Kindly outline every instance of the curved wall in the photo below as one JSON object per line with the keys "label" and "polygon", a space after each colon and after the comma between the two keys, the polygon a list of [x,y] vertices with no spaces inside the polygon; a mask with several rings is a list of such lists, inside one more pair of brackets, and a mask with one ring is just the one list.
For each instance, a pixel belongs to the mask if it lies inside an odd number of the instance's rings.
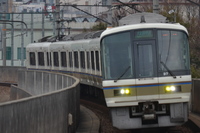
{"label": "curved wall", "polygon": [[[80,102],[79,100],[80,96],[79,92],[80,87],[79,84],[79,80],[73,77],[66,75],[58,73],[20,70],[18,71],[13,67],[13,71],[17,72],[17,74],[14,73],[9,73],[13,76],[17,79],[18,83],[18,87],[15,87],[15,89],[19,88],[27,92],[32,95],[28,97],[18,100],[11,101],[0,104],[0,132],[5,133],[3,132],[14,133],[70,133],[75,132],[78,125],[80,110]],[[8,70],[5,74],[9,74]],[[2,72],[0,67],[0,73]]]}

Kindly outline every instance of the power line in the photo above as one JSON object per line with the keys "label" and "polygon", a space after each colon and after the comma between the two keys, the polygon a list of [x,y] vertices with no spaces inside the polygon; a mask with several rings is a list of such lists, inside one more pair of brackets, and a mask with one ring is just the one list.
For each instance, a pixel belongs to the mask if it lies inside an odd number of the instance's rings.
{"label": "power line", "polygon": [[200,4],[197,3],[190,0],[186,0],[188,1],[200,7]]}
{"label": "power line", "polygon": [[[77,5],[57,5],[55,6],[70,6],[78,10],[80,10],[80,11],[89,15],[102,21],[108,24],[112,24],[111,23],[104,20],[100,18],[89,13],[77,7]],[[91,5],[85,5],[87,6],[91,6]],[[79,6],[84,6],[82,5],[78,5]],[[92,7],[93,6],[95,5],[92,5]]]}
{"label": "power line", "polygon": [[115,0],[118,2],[124,5],[125,6],[126,6],[132,9],[136,10],[136,11],[141,13],[142,11],[139,10],[134,7],[136,5],[139,5],[137,4],[132,5],[134,6],[130,6],[129,4],[124,3],[119,0]]}

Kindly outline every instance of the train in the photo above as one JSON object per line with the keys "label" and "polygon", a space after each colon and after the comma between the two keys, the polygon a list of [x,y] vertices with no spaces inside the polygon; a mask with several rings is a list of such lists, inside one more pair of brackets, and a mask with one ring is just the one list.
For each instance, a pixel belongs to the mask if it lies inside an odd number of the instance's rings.
{"label": "train", "polygon": [[[43,42],[31,43],[26,47],[27,69],[35,70],[52,71],[66,73],[74,76],[80,79],[80,83],[84,85],[90,86],[91,92],[94,87],[103,92],[107,107],[111,109],[110,110],[113,126],[120,129],[135,129],[159,127],[165,127],[181,125],[188,120],[191,85],[190,59],[189,54],[188,32],[185,27],[177,23],[138,23],[140,24],[125,25],[107,29],[103,31],[80,34],[76,37],[71,35],[66,37],[66,40],[53,42]],[[95,95],[97,93],[91,93]]]}

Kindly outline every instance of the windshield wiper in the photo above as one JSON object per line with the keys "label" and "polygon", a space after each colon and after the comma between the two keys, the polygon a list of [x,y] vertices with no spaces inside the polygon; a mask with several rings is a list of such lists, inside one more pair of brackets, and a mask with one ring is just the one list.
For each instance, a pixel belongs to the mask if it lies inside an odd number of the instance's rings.
{"label": "windshield wiper", "polygon": [[130,68],[130,66],[128,66],[125,70],[120,77],[113,81],[116,82],[124,76],[125,73],[126,75],[126,73]]}
{"label": "windshield wiper", "polygon": [[169,73],[173,78],[177,78],[176,77],[168,67],[161,61],[160,63],[162,64]]}

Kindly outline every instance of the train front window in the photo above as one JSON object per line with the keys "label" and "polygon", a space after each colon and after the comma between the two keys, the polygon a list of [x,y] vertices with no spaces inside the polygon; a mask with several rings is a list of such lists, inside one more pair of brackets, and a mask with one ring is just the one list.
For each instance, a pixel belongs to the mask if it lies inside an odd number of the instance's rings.
{"label": "train front window", "polygon": [[118,78],[123,79],[132,78],[133,76],[133,71],[132,73],[133,67],[131,57],[131,45],[130,32],[123,32],[125,33],[120,33],[112,35],[105,37],[102,41],[102,48],[103,64],[104,74],[104,78],[110,80],[117,80]]}
{"label": "train front window", "polygon": [[138,55],[137,59],[138,71],[138,76],[141,77],[149,77],[156,76],[153,74],[155,74],[154,70],[153,67],[154,69],[153,56],[153,51],[152,42],[150,41],[146,42],[146,41],[142,44],[136,44],[137,46],[137,54],[138,52],[137,57]]}
{"label": "train front window", "polygon": [[158,36],[159,58],[159,71],[163,72],[168,71],[165,69],[169,69],[171,71],[189,70],[189,57],[188,40],[187,36],[184,32],[172,30],[158,30]]}

